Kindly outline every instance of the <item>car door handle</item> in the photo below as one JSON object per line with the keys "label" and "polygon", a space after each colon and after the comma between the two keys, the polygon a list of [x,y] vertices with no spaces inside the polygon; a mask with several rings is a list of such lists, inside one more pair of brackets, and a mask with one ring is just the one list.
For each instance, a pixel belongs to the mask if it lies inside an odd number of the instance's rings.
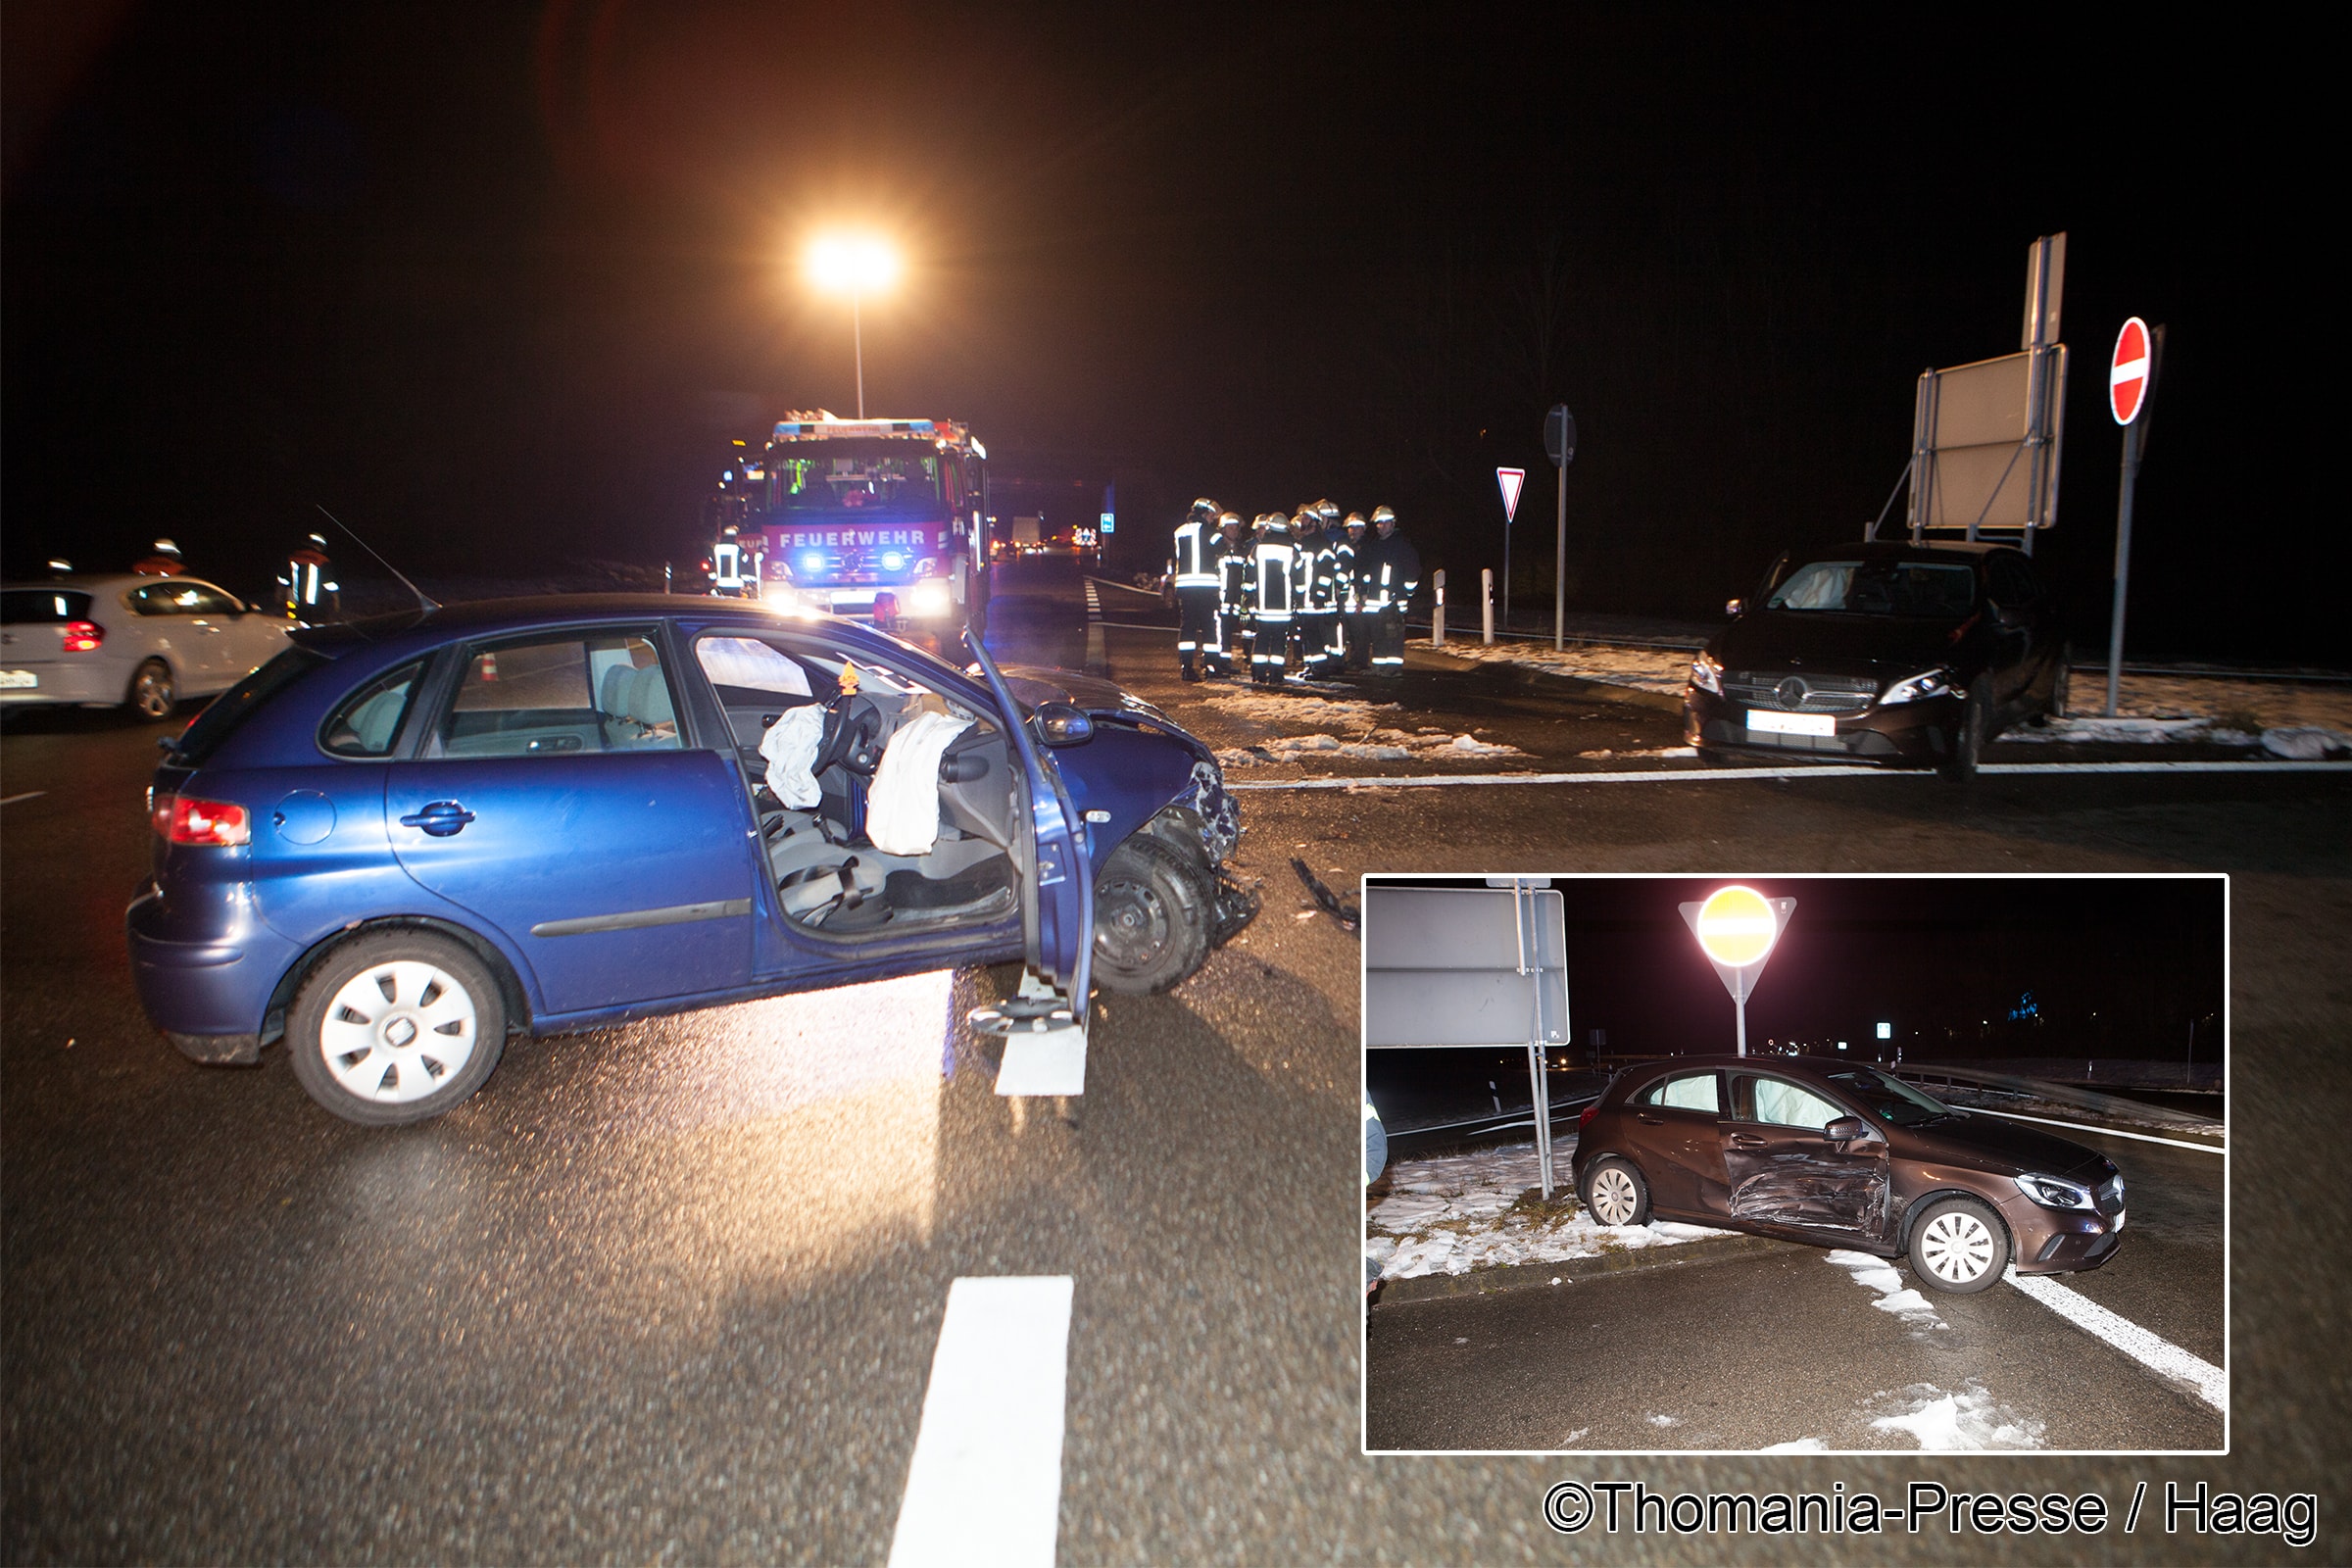
{"label": "car door handle", "polygon": [[402,825],[419,828],[428,835],[443,837],[455,835],[475,818],[475,814],[464,808],[457,803],[444,801],[429,804],[418,810],[400,819]]}
{"label": "car door handle", "polygon": [[1745,1150],[1763,1149],[1767,1147],[1767,1139],[1753,1135],[1734,1134],[1729,1141],[1733,1147]]}
{"label": "car door handle", "polygon": [[1647,1125],[1662,1125],[1664,1119],[1654,1114],[1643,1112],[1637,1112],[1637,1120]]}

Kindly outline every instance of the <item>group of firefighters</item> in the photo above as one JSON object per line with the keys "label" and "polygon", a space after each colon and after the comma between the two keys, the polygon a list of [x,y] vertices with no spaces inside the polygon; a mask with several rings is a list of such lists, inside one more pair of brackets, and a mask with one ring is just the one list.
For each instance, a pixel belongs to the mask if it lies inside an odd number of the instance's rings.
{"label": "group of firefighters", "polygon": [[1402,674],[1403,613],[1419,583],[1420,558],[1388,506],[1346,515],[1328,499],[1302,505],[1291,515],[1259,514],[1247,537],[1241,515],[1201,497],[1175,531],[1169,575],[1180,614],[1178,646],[1182,677],[1188,681],[1238,672],[1246,641],[1251,681],[1278,686],[1288,679],[1329,678],[1353,669],[1390,677]]}

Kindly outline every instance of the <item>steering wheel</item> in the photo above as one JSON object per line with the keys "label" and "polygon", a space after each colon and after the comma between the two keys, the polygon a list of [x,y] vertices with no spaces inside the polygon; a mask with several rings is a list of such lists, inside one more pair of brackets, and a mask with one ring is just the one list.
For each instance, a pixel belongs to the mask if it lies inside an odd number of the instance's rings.
{"label": "steering wheel", "polygon": [[844,693],[828,703],[811,774],[820,774],[836,764],[860,777],[871,778],[878,767],[884,750],[886,725],[879,706],[870,698],[855,693]]}

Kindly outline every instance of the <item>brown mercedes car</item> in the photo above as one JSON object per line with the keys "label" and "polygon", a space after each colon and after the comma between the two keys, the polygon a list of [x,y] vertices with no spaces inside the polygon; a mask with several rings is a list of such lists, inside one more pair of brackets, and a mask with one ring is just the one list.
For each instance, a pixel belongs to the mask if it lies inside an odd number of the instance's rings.
{"label": "brown mercedes car", "polygon": [[2025,1275],[2095,1269],[2113,1258],[2125,1222],[2124,1180],[2114,1163],[2087,1148],[2013,1122],[1949,1107],[1874,1066],[1824,1058],[1686,1056],[1625,1069],[1583,1113],[1572,1168],[1583,1202],[1597,1221],[1611,1226],[1646,1224],[1653,1215],[1908,1259],[1922,1282],[1940,1291],[1972,1294],[1996,1282],[2011,1263]]}

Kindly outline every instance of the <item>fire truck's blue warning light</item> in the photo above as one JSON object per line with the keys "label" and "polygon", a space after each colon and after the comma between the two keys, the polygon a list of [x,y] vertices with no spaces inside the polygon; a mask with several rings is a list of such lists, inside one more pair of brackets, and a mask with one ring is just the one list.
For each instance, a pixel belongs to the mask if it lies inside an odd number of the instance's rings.
{"label": "fire truck's blue warning light", "polygon": [[893,571],[904,569],[907,559],[904,553],[896,551],[885,552],[882,558],[883,564],[886,569]]}
{"label": "fire truck's blue warning light", "polygon": [[801,557],[803,568],[807,571],[813,574],[821,570],[823,564],[823,558],[817,552],[808,552]]}

